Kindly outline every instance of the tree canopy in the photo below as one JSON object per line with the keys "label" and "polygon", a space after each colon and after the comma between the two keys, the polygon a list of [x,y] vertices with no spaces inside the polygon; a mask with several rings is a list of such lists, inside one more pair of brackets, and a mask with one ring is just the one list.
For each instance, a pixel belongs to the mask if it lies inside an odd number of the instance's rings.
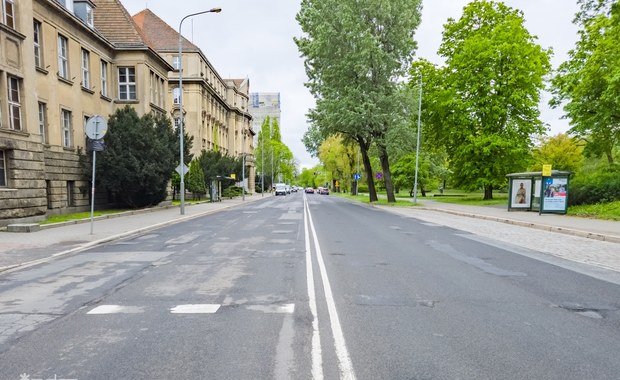
{"label": "tree canopy", "polygon": [[111,195],[113,199],[129,207],[142,207],[156,204],[166,199],[167,193],[167,185],[178,162],[178,150],[179,146],[169,118],[156,114],[149,114],[139,117],[133,108],[128,106],[118,110],[108,120],[108,131],[105,137],[105,149],[97,157],[97,179]]}
{"label": "tree canopy", "polygon": [[550,104],[557,107],[562,105],[571,125],[570,134],[577,136],[587,142],[585,154],[606,157],[610,166],[615,163],[615,151],[620,144],[620,64],[620,12],[620,3],[601,0],[581,0],[581,10],[574,21],[580,26],[579,35],[580,39],[573,50],[569,51],[569,59],[560,65],[558,72],[552,81],[554,96]]}
{"label": "tree canopy", "polygon": [[422,59],[413,65],[411,86],[417,86],[419,77],[423,77],[424,105],[423,117],[431,140],[446,147],[456,185],[466,188],[485,188],[485,199],[492,198],[492,188],[505,185],[505,175],[510,172],[523,170],[527,167],[532,134],[544,132],[544,125],[539,119],[538,105],[541,91],[544,87],[543,79],[550,71],[550,50],[543,49],[525,27],[522,12],[511,8],[500,2],[486,1],[477,1],[467,4],[459,20],[449,19],[444,28],[442,42],[438,52],[446,61],[445,66],[437,67]]}
{"label": "tree canopy", "polygon": [[379,0],[302,0],[300,13],[296,17],[305,35],[295,41],[305,60],[306,71],[309,79],[307,85],[316,100],[316,106],[309,114],[310,121],[317,130],[312,129],[303,141],[315,154],[321,141],[330,135],[339,134],[359,145],[366,173],[371,201],[377,201],[371,164],[367,153],[372,143],[376,144],[384,174],[389,201],[395,201],[392,188],[385,134],[402,114],[401,94],[397,80],[403,77],[413,58],[416,46],[413,35],[420,22],[421,0],[394,0],[387,2]]}

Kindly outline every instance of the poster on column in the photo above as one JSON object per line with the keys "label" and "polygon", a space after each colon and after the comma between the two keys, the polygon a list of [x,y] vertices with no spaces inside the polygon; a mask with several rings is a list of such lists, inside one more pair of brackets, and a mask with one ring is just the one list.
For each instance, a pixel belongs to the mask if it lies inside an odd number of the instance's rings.
{"label": "poster on column", "polygon": [[568,178],[558,178],[546,177],[544,179],[543,202],[543,210],[548,211],[565,211],[567,206],[567,188]]}

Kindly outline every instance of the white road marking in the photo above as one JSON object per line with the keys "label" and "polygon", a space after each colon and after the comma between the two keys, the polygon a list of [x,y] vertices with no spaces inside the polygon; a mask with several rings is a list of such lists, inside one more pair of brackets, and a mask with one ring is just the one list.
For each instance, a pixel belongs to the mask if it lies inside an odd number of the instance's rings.
{"label": "white road marking", "polygon": [[307,285],[309,301],[309,306],[312,316],[312,325],[313,329],[312,338],[312,346],[311,350],[312,354],[312,378],[316,380],[323,380],[322,357],[322,349],[320,339],[319,325],[318,318],[315,289],[310,241],[308,225],[308,219],[306,209],[307,201],[305,193],[304,195],[304,222],[305,238]]}
{"label": "white road marking", "polygon": [[95,315],[110,314],[133,314],[145,312],[142,307],[132,306],[110,305],[101,305],[87,312],[87,314]]}
{"label": "white road marking", "polygon": [[217,312],[221,305],[219,304],[186,304],[184,305],[178,305],[170,309],[170,313],[175,314],[212,314]]}
{"label": "white road marking", "polygon": [[340,370],[340,379],[354,380],[356,378],[342,329],[336,307],[328,276],[326,270],[321,250],[309,207],[305,199],[305,207],[316,251],[317,262],[318,262],[324,289],[324,292],[330,318],[332,332],[334,339],[334,344]]}
{"label": "white road marking", "polygon": [[264,313],[271,313],[290,314],[294,314],[295,304],[284,304],[282,305],[252,305],[246,306],[246,309],[256,311],[260,311]]}

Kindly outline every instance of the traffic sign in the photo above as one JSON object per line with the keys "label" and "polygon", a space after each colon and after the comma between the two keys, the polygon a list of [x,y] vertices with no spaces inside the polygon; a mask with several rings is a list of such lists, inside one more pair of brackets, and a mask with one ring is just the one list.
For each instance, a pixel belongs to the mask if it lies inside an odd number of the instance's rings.
{"label": "traffic sign", "polygon": [[175,170],[180,176],[181,174],[181,168],[183,168],[183,175],[187,174],[189,172],[189,168],[185,164],[181,165],[181,164],[177,166]]}
{"label": "traffic sign", "polygon": [[97,140],[103,138],[107,132],[107,121],[102,117],[98,115],[88,118],[85,128],[85,132],[88,137],[93,140]]}
{"label": "traffic sign", "polygon": [[353,176],[353,179],[356,180],[360,180],[361,178],[361,174],[357,173],[356,172]]}

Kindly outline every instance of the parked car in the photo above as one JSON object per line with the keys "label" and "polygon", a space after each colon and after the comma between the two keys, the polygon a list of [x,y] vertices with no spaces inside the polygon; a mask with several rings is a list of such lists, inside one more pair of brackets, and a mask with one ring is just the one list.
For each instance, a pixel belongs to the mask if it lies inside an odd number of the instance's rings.
{"label": "parked car", "polygon": [[276,184],[275,187],[275,194],[276,196],[281,195],[286,195],[287,193],[286,185],[284,184]]}
{"label": "parked car", "polygon": [[314,194],[314,189],[310,187],[308,187],[305,189],[305,193],[312,194]]}

